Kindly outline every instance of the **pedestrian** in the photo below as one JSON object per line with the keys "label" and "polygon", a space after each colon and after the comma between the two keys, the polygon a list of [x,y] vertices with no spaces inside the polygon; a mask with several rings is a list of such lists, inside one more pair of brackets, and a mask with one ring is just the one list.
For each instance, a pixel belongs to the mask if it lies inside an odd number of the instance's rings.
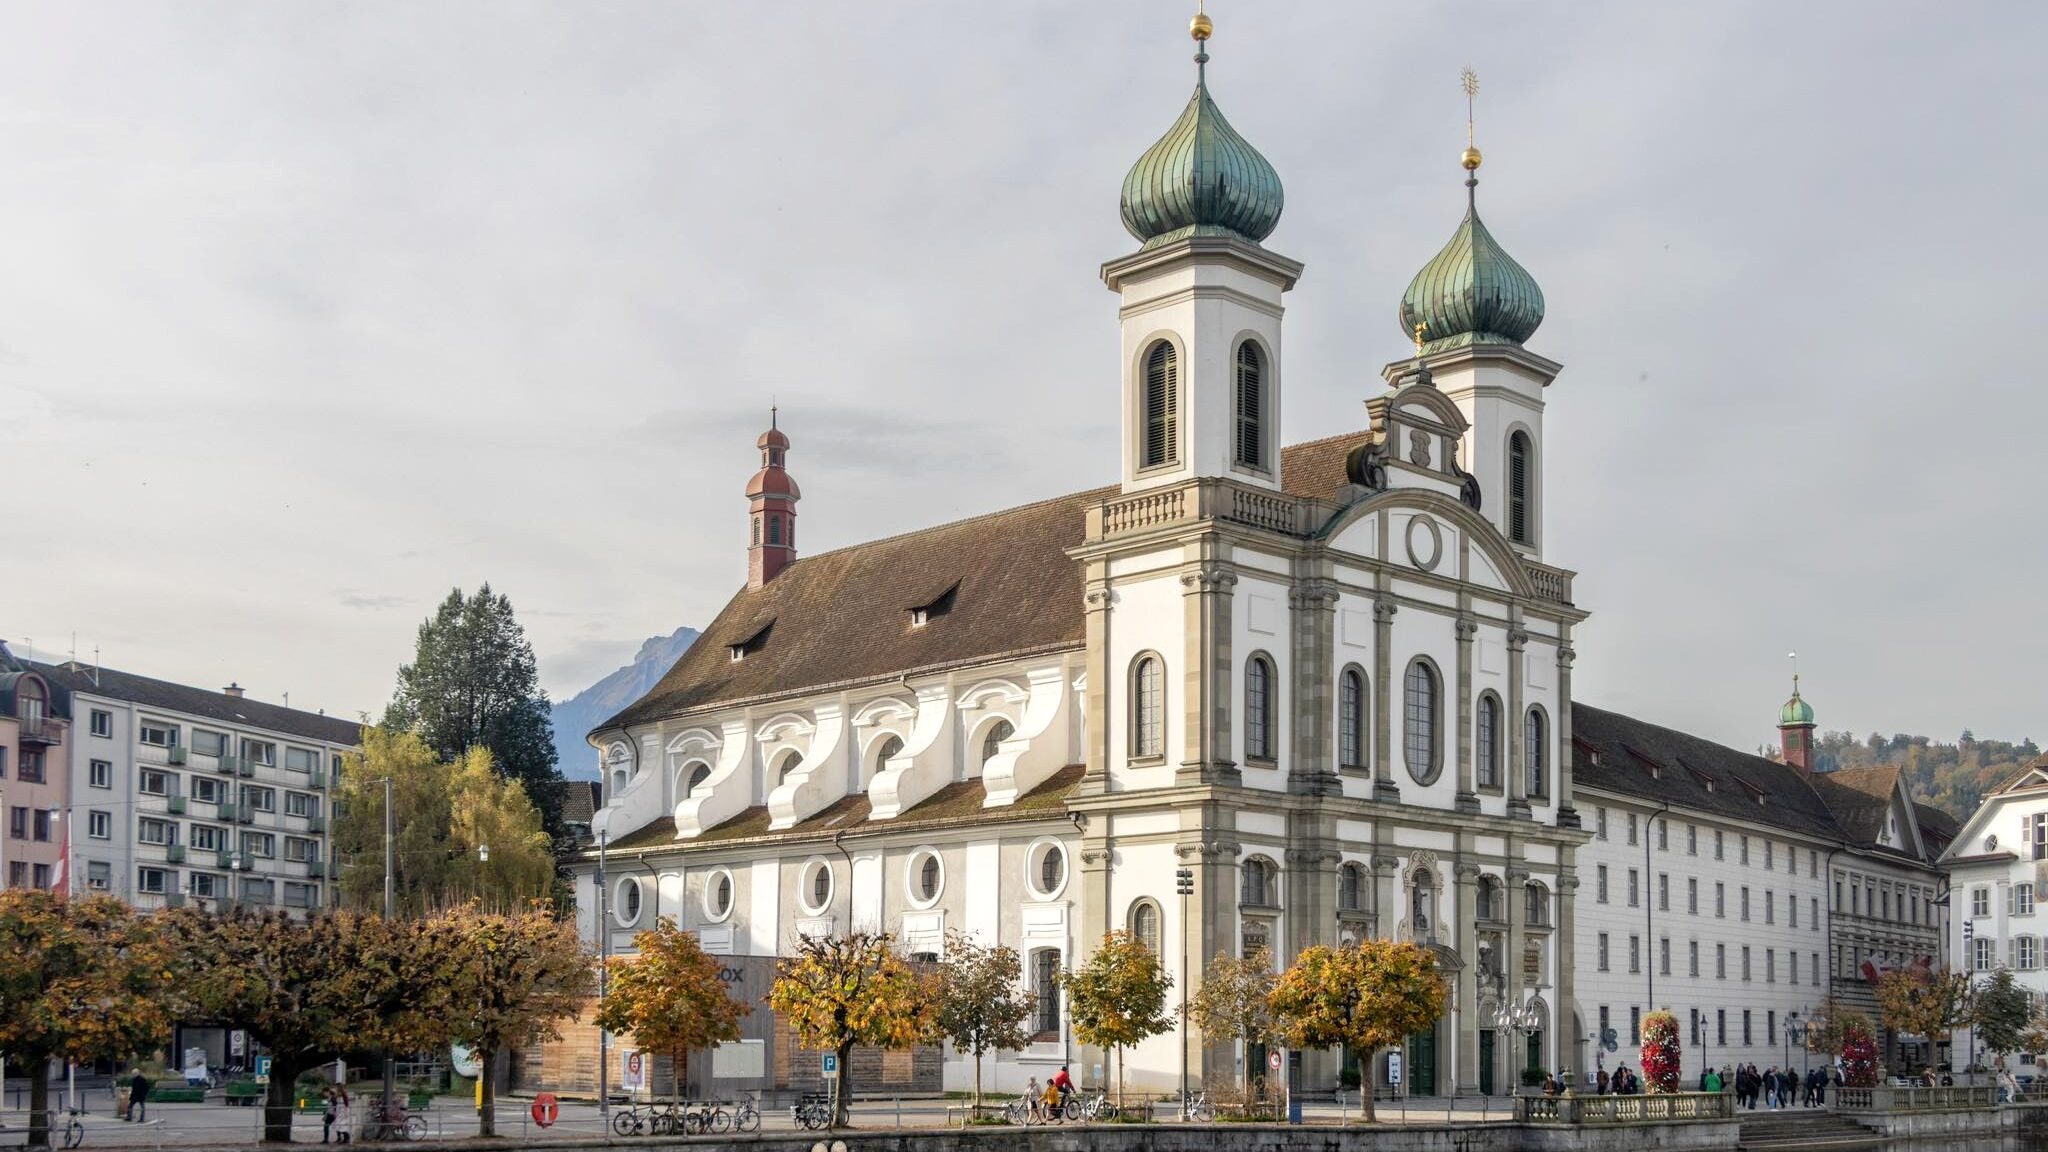
{"label": "pedestrian", "polygon": [[146,1123],[146,1102],[150,1087],[150,1081],[138,1067],[130,1082],[130,1093],[128,1111],[124,1116],[124,1120],[139,1120]]}
{"label": "pedestrian", "polygon": [[1717,1094],[1724,1090],[1724,1081],[1719,1072],[1710,1068],[1702,1075],[1702,1091]]}
{"label": "pedestrian", "polygon": [[346,1081],[337,1082],[333,1089],[337,1115],[341,1128],[336,1141],[340,1144],[350,1144],[352,1139],[351,1099],[346,1089]]}
{"label": "pedestrian", "polygon": [[1027,1119],[1038,1119],[1041,1115],[1041,1102],[1042,1090],[1036,1076],[1028,1078],[1026,1091],[1023,1098],[1026,1104],[1027,1114]]}
{"label": "pedestrian", "polygon": [[1611,1085],[1610,1074],[1604,1070],[1598,1072],[1596,1083],[1596,1095],[1609,1095]]}
{"label": "pedestrian", "polygon": [[322,1144],[331,1142],[332,1129],[337,1117],[337,1109],[333,1087],[322,1087],[320,1095],[322,1110]]}

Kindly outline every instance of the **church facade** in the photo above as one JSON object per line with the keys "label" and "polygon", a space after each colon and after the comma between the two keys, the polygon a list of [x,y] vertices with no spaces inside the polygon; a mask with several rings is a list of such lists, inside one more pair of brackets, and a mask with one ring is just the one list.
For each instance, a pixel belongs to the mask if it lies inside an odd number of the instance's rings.
{"label": "church facade", "polygon": [[[1265,245],[1284,204],[1278,174],[1224,118],[1206,84],[1208,22],[1197,20],[1197,86],[1178,120],[1126,175],[1119,209],[1138,246],[1101,266],[1121,323],[1115,484],[801,559],[789,435],[771,425],[752,482],[748,582],[657,687],[590,735],[605,767],[606,795],[575,882],[582,928],[618,955],[658,917],[695,931],[707,950],[743,958],[786,955],[803,934],[887,930],[910,955],[941,956],[950,929],[1017,948],[1036,999],[1031,1045],[992,1064],[991,1084],[1012,1091],[1067,1064],[1085,1081],[1102,1077],[1103,1056],[1075,1044],[1055,978],[1120,928],[1151,944],[1179,989],[1193,990],[1212,957],[1266,951],[1280,967],[1306,946],[1372,937],[1414,941],[1434,951],[1452,989],[1443,1019],[1403,1050],[1404,1090],[1421,1095],[1512,1091],[1519,1069],[1592,1066],[1581,996],[1584,855],[1595,841],[1574,776],[1601,748],[1575,737],[1573,572],[1547,562],[1543,491],[1545,394],[1562,367],[1527,347],[1544,317],[1541,289],[1490,235],[1476,212],[1478,150],[1465,152],[1465,217],[1399,300],[1398,331],[1414,351],[1388,365],[1356,432],[1282,446],[1284,300],[1305,266]],[[1126,1084],[1158,1091],[1255,1066],[1265,1054],[1174,1031],[1127,1052]],[[718,1088],[788,1087],[791,1057],[770,1029]],[[1340,1054],[1304,1053],[1305,1085],[1335,1085]],[[946,1086],[971,1084],[971,1063],[947,1053]],[[1607,780],[1616,807],[1657,787]],[[1365,1076],[1385,1084],[1390,1060],[1365,1053]]]}

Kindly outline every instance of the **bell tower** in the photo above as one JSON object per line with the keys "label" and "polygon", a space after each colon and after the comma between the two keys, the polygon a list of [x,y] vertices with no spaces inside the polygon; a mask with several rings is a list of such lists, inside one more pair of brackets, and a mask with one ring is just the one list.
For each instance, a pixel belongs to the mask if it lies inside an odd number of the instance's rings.
{"label": "bell tower", "polygon": [[761,588],[796,559],[795,530],[796,504],[800,497],[798,486],[786,470],[785,457],[791,441],[778,427],[778,410],[771,406],[771,427],[756,440],[761,454],[761,467],[751,478],[745,491],[750,503],[749,589]]}
{"label": "bell tower", "polygon": [[1189,29],[1196,43],[1197,85],[1177,122],[1135,162],[1124,180],[1120,206],[1123,224],[1142,243],[1139,251],[1103,265],[1103,282],[1121,297],[1123,435],[1120,476],[1125,492],[1217,475],[1272,489],[1280,488],[1279,447],[1282,295],[1294,286],[1303,265],[1260,246],[1279,221],[1285,195],[1275,169],[1226,120],[1206,87],[1207,44],[1214,28],[1209,16],[1197,15]]}

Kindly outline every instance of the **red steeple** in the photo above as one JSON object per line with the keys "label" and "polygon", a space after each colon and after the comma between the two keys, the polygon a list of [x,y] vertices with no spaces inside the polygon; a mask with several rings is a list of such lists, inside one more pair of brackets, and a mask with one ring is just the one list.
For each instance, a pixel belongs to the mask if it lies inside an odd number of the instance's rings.
{"label": "red steeple", "polygon": [[785,469],[785,457],[791,441],[777,426],[778,411],[771,406],[771,427],[758,438],[757,446],[762,452],[761,467],[749,481],[746,492],[750,502],[749,588],[760,588],[796,558],[795,539],[795,505],[800,496],[799,488]]}

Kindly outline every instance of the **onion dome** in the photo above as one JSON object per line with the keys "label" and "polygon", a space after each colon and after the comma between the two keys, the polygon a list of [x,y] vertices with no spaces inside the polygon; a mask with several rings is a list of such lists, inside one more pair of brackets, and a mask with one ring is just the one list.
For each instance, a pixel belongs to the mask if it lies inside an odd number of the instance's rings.
{"label": "onion dome", "polygon": [[1476,212],[1476,171],[1482,158],[1476,148],[1467,148],[1462,159],[1467,170],[1468,210],[1454,235],[1438,254],[1417,273],[1406,290],[1399,312],[1403,337],[1413,337],[1421,326],[1424,353],[1480,344],[1519,346],[1538,330],[1544,315],[1544,297],[1534,278],[1505,252],[1490,234]]}
{"label": "onion dome", "polygon": [[1281,215],[1284,196],[1280,179],[1271,164],[1230,126],[1206,88],[1206,43],[1213,25],[1206,16],[1198,16],[1189,29],[1197,42],[1198,83],[1184,111],[1172,127],[1137,160],[1124,180],[1120,205],[1122,221],[1129,232],[1149,248],[1195,236],[1231,236],[1257,243],[1273,231]]}
{"label": "onion dome", "polygon": [[1792,696],[1781,708],[1779,727],[1811,726],[1815,725],[1815,712],[1801,697],[1795,676],[1795,683]]}

